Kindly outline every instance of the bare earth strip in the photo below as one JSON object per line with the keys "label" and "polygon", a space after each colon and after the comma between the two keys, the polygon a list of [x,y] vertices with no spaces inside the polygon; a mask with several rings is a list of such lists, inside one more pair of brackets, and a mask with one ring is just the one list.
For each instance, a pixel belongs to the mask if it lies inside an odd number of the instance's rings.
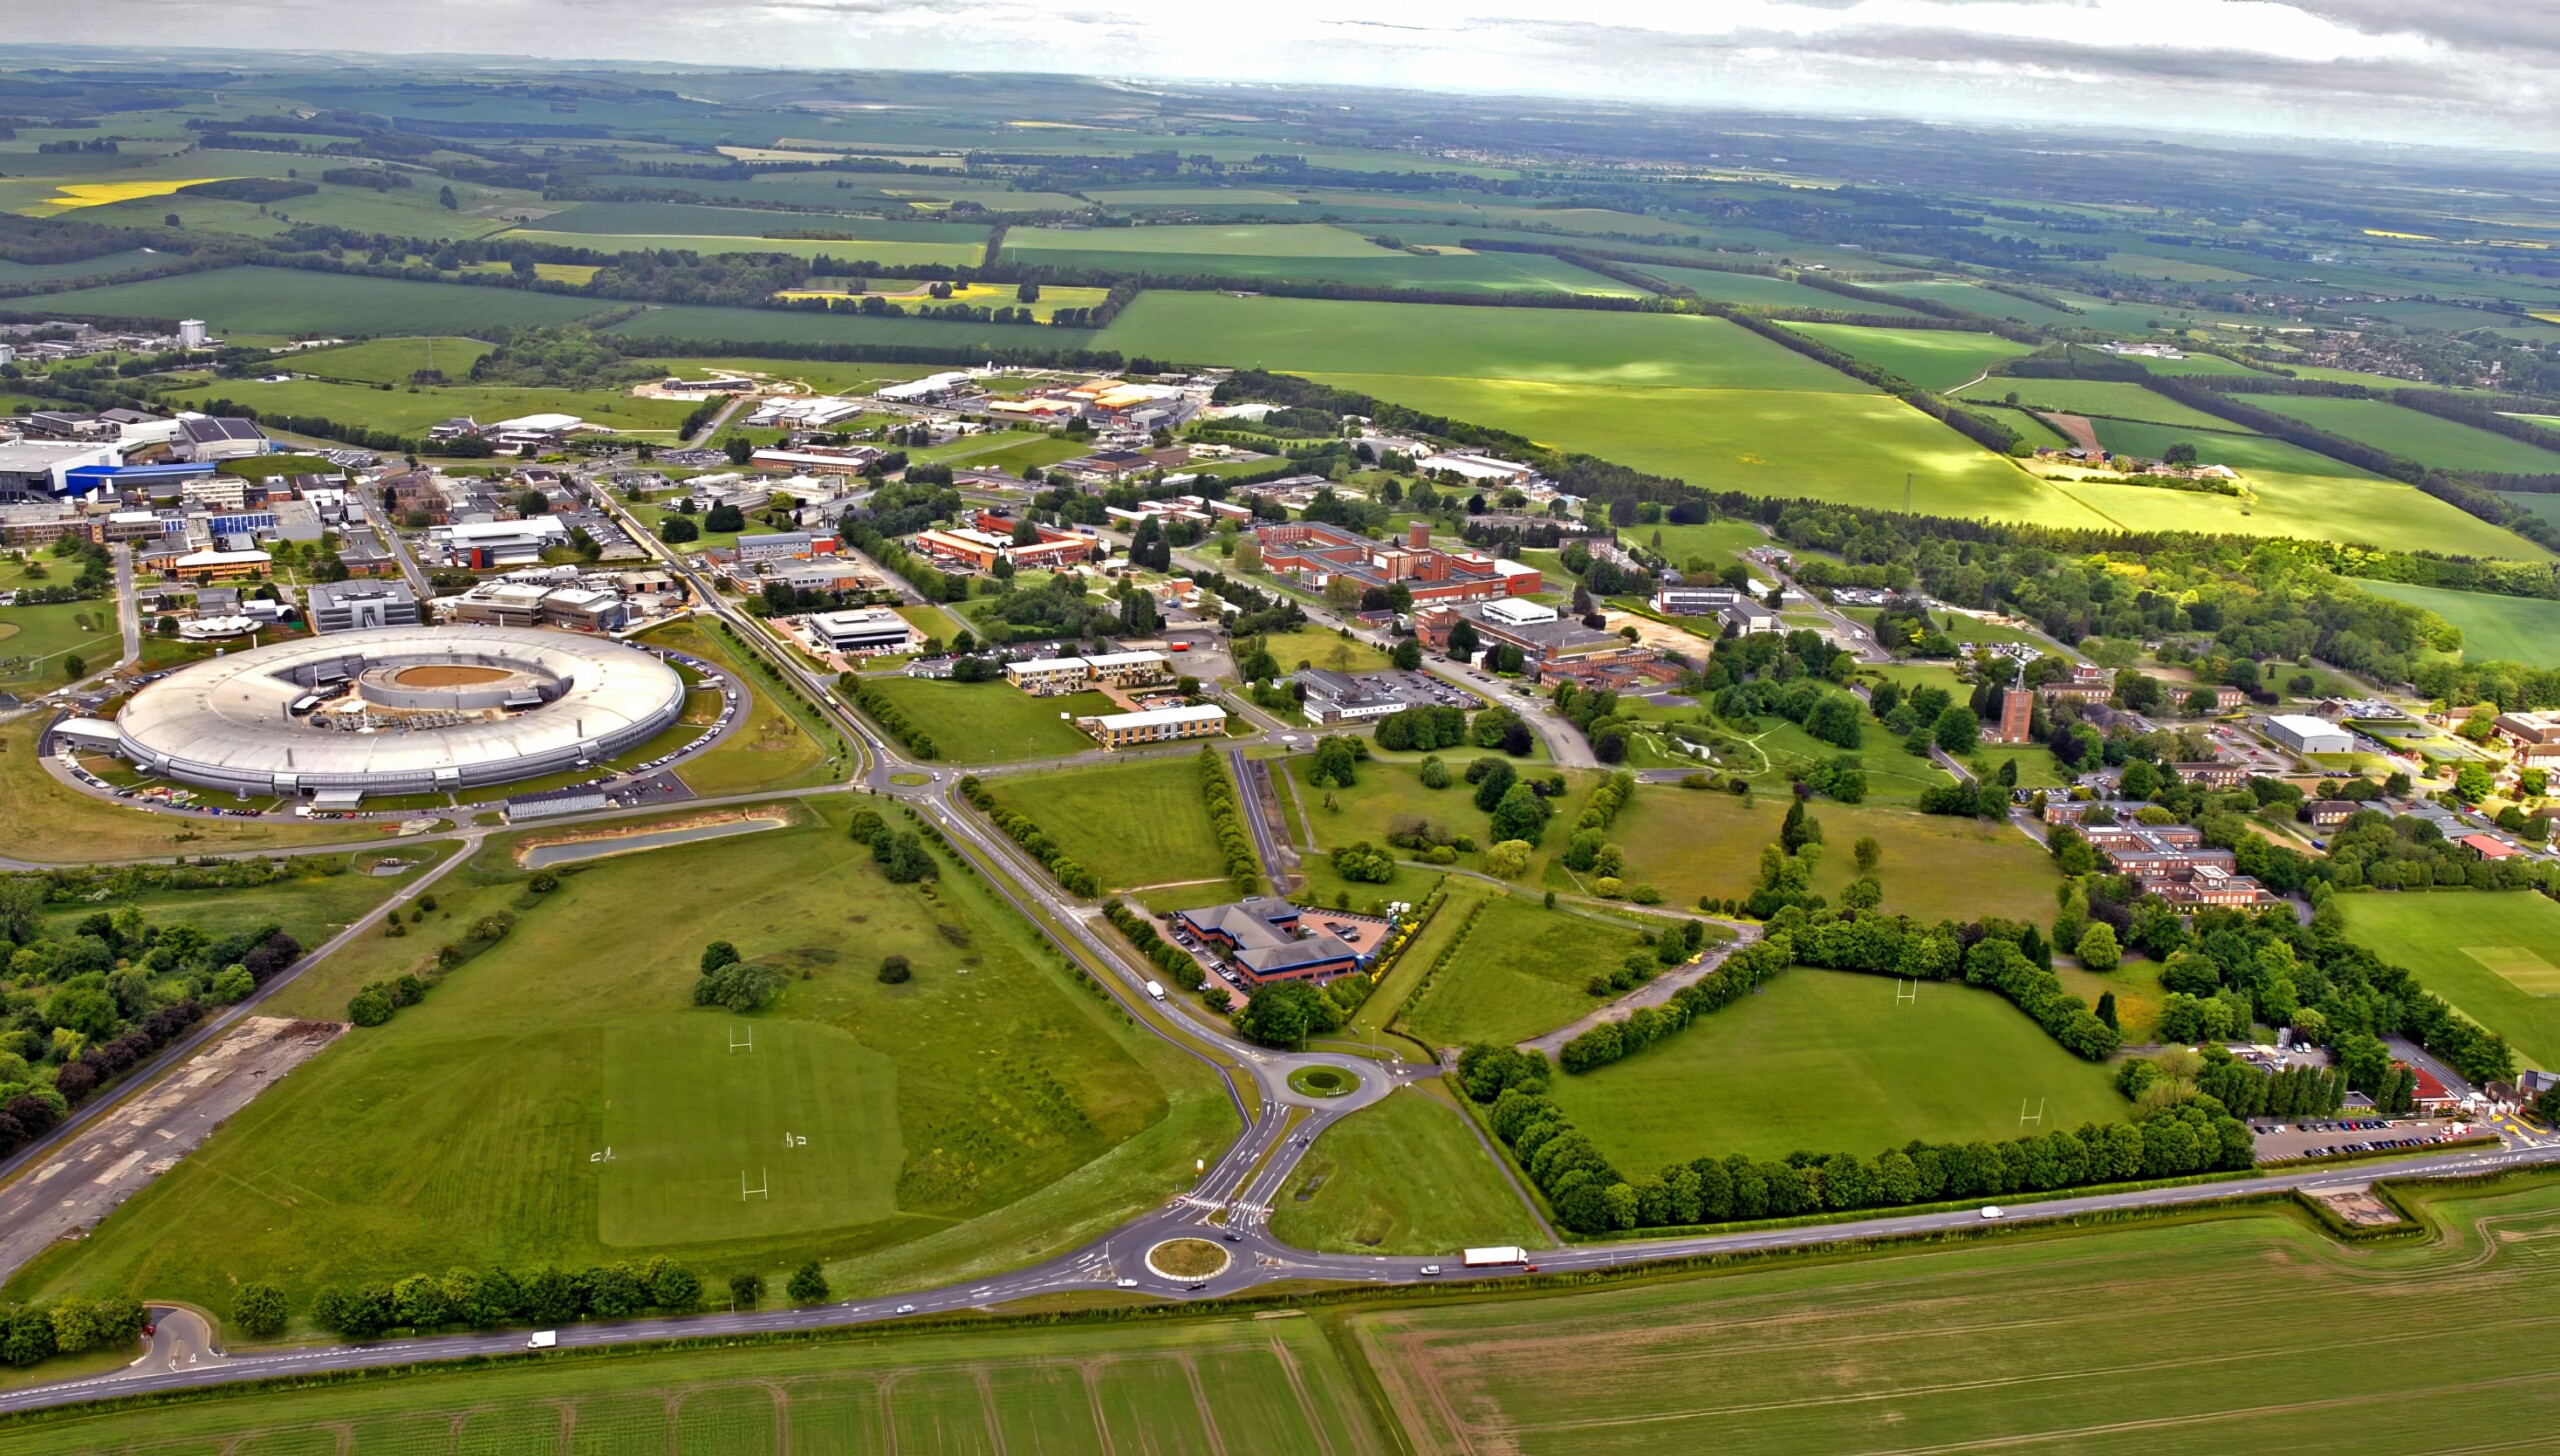
{"label": "bare earth strip", "polygon": [[12,1276],[52,1243],[90,1227],[200,1144],[214,1129],[323,1048],[347,1028],[338,1023],[251,1016],[161,1084],[60,1147],[54,1155],[0,1191],[0,1281]]}

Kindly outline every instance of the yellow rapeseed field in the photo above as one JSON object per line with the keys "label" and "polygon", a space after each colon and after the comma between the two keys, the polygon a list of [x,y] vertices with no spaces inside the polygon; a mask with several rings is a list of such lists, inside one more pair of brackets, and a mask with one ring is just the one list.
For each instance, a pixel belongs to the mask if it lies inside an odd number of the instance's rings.
{"label": "yellow rapeseed field", "polygon": [[57,213],[75,209],[174,193],[181,188],[205,181],[228,180],[219,178],[143,180],[106,183],[64,183],[57,186],[58,196],[39,202],[38,208],[47,213]]}

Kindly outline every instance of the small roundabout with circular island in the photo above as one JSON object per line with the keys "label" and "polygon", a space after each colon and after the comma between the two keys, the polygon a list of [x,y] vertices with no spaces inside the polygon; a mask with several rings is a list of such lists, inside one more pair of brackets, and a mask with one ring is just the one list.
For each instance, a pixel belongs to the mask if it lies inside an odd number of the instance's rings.
{"label": "small roundabout with circular island", "polygon": [[1145,1259],[1148,1269],[1160,1278],[1188,1283],[1211,1279],[1225,1272],[1231,1261],[1227,1249],[1217,1242],[1205,1238],[1178,1237],[1160,1241],[1148,1249]]}
{"label": "small roundabout with circular island", "polygon": [[1314,1064],[1296,1068],[1287,1078],[1288,1085],[1292,1090],[1310,1098],[1333,1099],[1348,1096],[1360,1089],[1362,1078],[1347,1069],[1328,1064]]}

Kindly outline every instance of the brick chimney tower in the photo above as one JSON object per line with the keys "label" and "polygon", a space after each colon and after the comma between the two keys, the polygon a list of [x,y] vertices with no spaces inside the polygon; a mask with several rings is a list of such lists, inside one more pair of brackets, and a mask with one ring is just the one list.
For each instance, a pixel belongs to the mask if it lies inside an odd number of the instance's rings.
{"label": "brick chimney tower", "polygon": [[1418,518],[1409,523],[1408,538],[1408,545],[1411,550],[1418,552],[1429,549],[1430,529],[1427,521]]}

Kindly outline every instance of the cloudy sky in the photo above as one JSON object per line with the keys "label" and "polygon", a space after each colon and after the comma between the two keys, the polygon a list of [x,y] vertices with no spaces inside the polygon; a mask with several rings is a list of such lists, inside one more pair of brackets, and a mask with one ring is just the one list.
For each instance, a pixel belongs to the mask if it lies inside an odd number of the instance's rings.
{"label": "cloudy sky", "polygon": [[820,67],[1053,71],[1197,81],[1230,78],[1652,100],[1792,111],[1843,111],[2536,148],[2560,145],[2560,4],[2552,0],[1627,0],[1589,7],[1544,0],[1286,0],[1243,8],[1189,0],[447,0],[91,0],[53,7],[12,0],[19,39],[96,44],[261,46]]}

